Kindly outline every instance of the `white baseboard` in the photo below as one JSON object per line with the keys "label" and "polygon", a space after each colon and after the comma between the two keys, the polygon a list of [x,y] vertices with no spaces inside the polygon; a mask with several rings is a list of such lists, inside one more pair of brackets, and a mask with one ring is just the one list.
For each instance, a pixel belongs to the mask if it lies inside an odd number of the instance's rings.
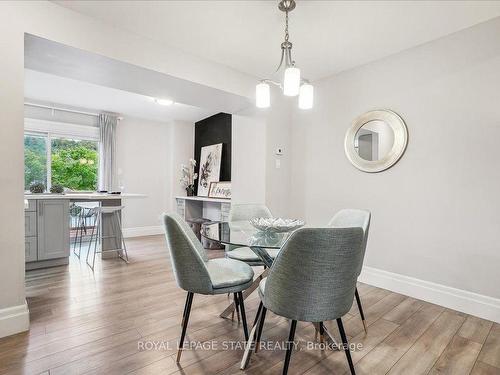
{"label": "white baseboard", "polygon": [[389,290],[429,302],[495,322],[500,323],[500,299],[495,298],[427,281],[370,267],[363,267],[359,280],[364,283]]}
{"label": "white baseboard", "polygon": [[8,336],[29,330],[29,312],[28,307],[26,301],[24,304],[16,306],[0,309],[0,338]]}
{"label": "white baseboard", "polygon": [[138,227],[124,228],[123,231],[124,238],[137,237],[155,235],[163,234],[164,233],[163,226],[159,225],[160,226],[152,226]]}

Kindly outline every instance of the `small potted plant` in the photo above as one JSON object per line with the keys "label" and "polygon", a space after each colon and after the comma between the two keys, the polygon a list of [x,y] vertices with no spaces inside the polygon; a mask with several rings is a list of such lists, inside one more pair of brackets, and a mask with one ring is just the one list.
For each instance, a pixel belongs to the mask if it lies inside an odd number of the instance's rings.
{"label": "small potted plant", "polygon": [[64,191],[64,187],[62,185],[58,184],[55,184],[51,186],[50,191],[51,193],[56,194],[62,194]]}
{"label": "small potted plant", "polygon": [[40,194],[45,192],[46,187],[44,183],[36,181],[35,181],[31,183],[29,189],[31,193],[36,194]]}
{"label": "small potted plant", "polygon": [[194,159],[190,159],[188,165],[181,165],[182,178],[181,176],[180,180],[182,185],[185,189],[188,196],[194,196],[195,191],[195,187],[194,183],[198,176],[195,172],[196,162]]}

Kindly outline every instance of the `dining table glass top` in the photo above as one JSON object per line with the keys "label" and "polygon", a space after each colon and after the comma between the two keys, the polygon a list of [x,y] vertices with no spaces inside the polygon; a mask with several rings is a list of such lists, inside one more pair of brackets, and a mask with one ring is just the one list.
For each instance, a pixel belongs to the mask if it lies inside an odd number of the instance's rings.
{"label": "dining table glass top", "polygon": [[221,222],[204,224],[201,232],[202,236],[225,245],[232,245],[238,247],[243,247],[275,249],[280,249],[292,232],[276,233],[270,233],[261,231],[252,226],[249,221],[234,221],[232,222]]}

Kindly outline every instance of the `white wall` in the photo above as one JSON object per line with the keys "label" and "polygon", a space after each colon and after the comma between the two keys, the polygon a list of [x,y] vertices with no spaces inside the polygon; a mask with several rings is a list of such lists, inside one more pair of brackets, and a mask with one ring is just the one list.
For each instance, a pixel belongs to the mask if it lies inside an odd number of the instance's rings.
{"label": "white wall", "polygon": [[[292,160],[291,139],[291,109],[297,107],[297,98],[284,97],[280,91],[275,89],[272,96],[272,107],[265,111],[266,129],[266,173],[265,177],[266,183],[266,202],[274,216],[288,217],[290,214],[290,201]],[[276,149],[279,147],[283,149],[283,155],[276,155]],[[275,162],[279,161],[279,169]]]}
{"label": "white wall", "polygon": [[[293,135],[292,206],[296,215],[305,217],[309,224],[325,224],[337,210],[346,207],[368,208],[374,213],[365,264],[366,266],[500,299],[500,248],[498,244],[500,201],[499,197],[500,173],[498,166],[498,141],[500,137],[500,108],[499,104],[500,70],[500,18],[489,22],[344,73],[316,84],[315,107],[311,112],[296,112],[293,117]],[[344,154],[344,136],[353,119],[367,110],[387,108],[399,113],[406,122],[409,130],[409,144],[406,152],[397,165],[385,172],[372,174],[360,172],[349,163]],[[497,300],[496,320],[500,320],[500,305]]]}
{"label": "white wall", "polygon": [[11,12],[5,12],[1,9],[0,14],[0,45],[3,53],[0,61],[0,106],[2,113],[2,126],[0,126],[0,138],[1,142],[0,153],[0,159],[8,162],[0,163],[0,190],[4,199],[0,213],[0,286],[0,337],[28,329],[29,316],[25,303],[24,278],[24,220],[23,187],[24,183],[23,136],[24,121],[23,114],[24,91],[23,82],[24,72],[23,59],[24,55],[23,40],[24,36]]}
{"label": "white wall", "polygon": [[[290,215],[290,205],[291,157],[291,106],[297,106],[297,98],[284,97],[278,89],[271,88],[271,107],[266,109],[249,108],[238,113],[238,116],[233,116],[233,138],[233,164],[232,168],[233,190],[233,196],[240,201],[252,202],[257,200],[254,196],[258,190],[261,197],[260,187],[253,193],[248,189],[249,184],[264,182],[264,202],[270,209],[274,216],[286,217]],[[253,164],[249,165],[251,161],[247,160],[246,167],[254,172],[245,176],[240,170],[239,159],[256,154],[252,149],[263,150],[264,160],[258,157]],[[275,155],[278,147],[284,150],[282,155]],[[235,129],[235,124],[241,123],[241,129]],[[245,189],[245,185],[247,190],[240,192],[236,190]],[[238,151],[239,147],[243,147],[243,151]],[[239,156],[234,156],[235,153],[240,153]]]}
{"label": "white wall", "polygon": [[250,116],[232,115],[232,165],[231,171],[232,185],[232,203],[266,203],[266,182],[265,178],[266,162],[266,124],[263,118],[254,116]]}
{"label": "white wall", "polygon": [[117,171],[116,182],[117,186],[124,186],[124,192],[147,194],[147,198],[124,200],[123,225],[125,235],[136,232],[145,233],[153,227],[158,227],[160,224],[158,219],[161,213],[169,209],[171,193],[170,172],[172,167],[170,151],[171,139],[171,127],[169,123],[162,123],[126,117],[117,126],[116,147],[116,167]]}
{"label": "white wall", "polygon": [[[176,207],[173,207],[175,196],[185,196],[187,191],[180,185],[181,171],[181,165],[183,164],[187,165],[190,158],[194,158],[194,123],[191,123],[183,121],[172,121],[170,124],[171,137],[170,150],[170,155],[172,166],[170,170],[171,174],[170,180],[171,186],[171,196],[169,202],[171,205],[167,211],[175,211]],[[195,171],[198,172],[198,166],[196,166]]]}

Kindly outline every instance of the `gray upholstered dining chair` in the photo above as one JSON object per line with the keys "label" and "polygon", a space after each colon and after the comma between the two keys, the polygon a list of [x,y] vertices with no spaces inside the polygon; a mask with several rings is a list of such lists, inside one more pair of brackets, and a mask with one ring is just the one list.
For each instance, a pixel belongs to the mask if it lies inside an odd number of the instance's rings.
{"label": "gray upholstered dining chair", "polygon": [[[363,229],[364,235],[362,249],[364,258],[364,256],[366,249],[369,230],[370,227],[371,215],[370,211],[362,209],[341,209],[330,221],[328,226],[338,228],[347,228],[358,227]],[[356,287],[355,296],[365,332],[368,332],[360,297]],[[360,275],[362,268],[362,263],[358,270],[358,276]]]}
{"label": "gray upholstered dining chair", "polygon": [[[271,218],[272,214],[267,206],[260,204],[232,204],[228,220],[229,222],[248,221],[254,218],[262,217],[267,218]],[[240,247],[228,246],[226,253],[226,257],[233,259],[242,261],[252,266],[264,266],[264,264],[260,258],[248,247]],[[270,256],[274,259],[279,251],[279,249],[268,249],[267,251]]]}
{"label": "gray upholstered dining chair", "polygon": [[194,293],[209,295],[233,293],[236,302],[236,306],[241,314],[245,339],[248,340],[248,330],[242,292],[252,284],[254,273],[251,267],[243,262],[231,259],[223,258],[209,260],[205,251],[191,229],[178,214],[163,214],[165,233],[174,273],[178,286],[188,292],[182,320],[182,330],[177,357],[179,363],[181,355],[190,314]]}
{"label": "gray upholstered dining chair", "polygon": [[359,228],[302,228],[293,233],[282,248],[274,262],[267,279],[260,282],[259,293],[262,301],[258,311],[259,316],[256,344],[258,348],[267,309],[278,315],[292,320],[284,365],[283,374],[287,374],[291,356],[297,321],[302,321],[319,323],[321,333],[324,329],[323,321],[337,320],[343,346],[351,372],[355,374],[348,343],[341,318],[351,309],[355,293],[358,269],[363,261],[362,245],[363,241],[363,230]]}

